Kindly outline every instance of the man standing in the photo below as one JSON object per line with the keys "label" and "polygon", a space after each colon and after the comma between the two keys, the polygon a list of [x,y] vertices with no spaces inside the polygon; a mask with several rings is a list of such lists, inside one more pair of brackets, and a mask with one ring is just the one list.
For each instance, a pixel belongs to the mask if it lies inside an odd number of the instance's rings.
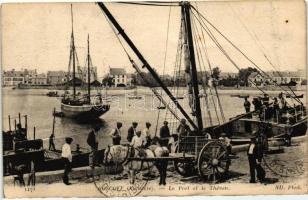
{"label": "man standing", "polygon": [[162,146],[168,147],[168,144],[170,136],[170,131],[168,126],[168,122],[166,121],[164,121],[163,124],[165,124],[161,127],[160,132],[161,147]]}
{"label": "man standing", "polygon": [[149,130],[151,126],[151,123],[147,122],[146,123],[146,127],[143,131],[142,133],[142,137],[145,143],[145,147],[148,147],[150,145],[151,141],[151,137],[150,130]]}
{"label": "man standing", "polygon": [[185,118],[181,119],[181,121],[176,131],[177,131],[177,132],[179,136],[179,137],[183,137],[188,136],[191,131],[189,126],[186,124],[186,120],[184,119]]}
{"label": "man standing", "polygon": [[54,133],[52,133],[49,138],[49,150],[51,151],[55,151],[56,150],[55,147],[54,141],[55,137]]}
{"label": "man standing", "polygon": [[64,171],[63,180],[64,184],[69,185],[72,183],[69,183],[69,178],[68,176],[71,171],[72,167],[72,157],[71,148],[70,146],[73,140],[72,138],[68,137],[66,138],[65,139],[66,143],[62,146],[62,152],[61,156],[64,162]]}
{"label": "man standing", "polygon": [[142,148],[144,143],[144,141],[142,137],[141,136],[141,131],[137,131],[136,135],[133,137],[131,142],[130,145],[135,148]]}
{"label": "man standing", "polygon": [[91,149],[91,151],[89,155],[89,164],[92,169],[94,169],[95,165],[97,164],[96,161],[96,153],[98,148],[98,144],[97,135],[100,128],[99,126],[95,126],[93,130],[88,134],[87,142]]}
{"label": "man standing", "polygon": [[246,96],[245,99],[244,105],[246,113],[249,113],[250,111],[251,104],[248,100]]}
{"label": "man standing", "polygon": [[121,122],[117,122],[116,126],[117,126],[115,130],[112,132],[111,136],[113,141],[113,145],[120,145],[121,138],[121,134],[120,130],[122,126],[122,123]]}
{"label": "man standing", "polygon": [[138,125],[138,123],[137,122],[133,122],[132,125],[128,130],[127,141],[130,142],[131,142],[133,137],[135,136],[137,131],[136,130],[136,129]]}
{"label": "man standing", "polygon": [[263,181],[265,177],[265,173],[264,169],[260,166],[261,160],[256,142],[256,138],[254,137],[251,138],[251,142],[250,144],[247,152],[249,164],[250,170],[250,183],[256,183],[255,176],[255,171],[257,171],[257,175],[258,179],[262,182]]}

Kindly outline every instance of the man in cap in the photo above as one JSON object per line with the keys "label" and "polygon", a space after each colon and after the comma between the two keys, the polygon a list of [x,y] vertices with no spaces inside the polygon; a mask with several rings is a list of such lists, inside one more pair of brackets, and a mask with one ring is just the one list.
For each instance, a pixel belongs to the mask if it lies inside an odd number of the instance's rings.
{"label": "man in cap", "polygon": [[246,113],[249,113],[250,111],[251,103],[249,102],[247,97],[245,97],[244,106]]}
{"label": "man in cap", "polygon": [[249,163],[250,173],[250,183],[256,183],[255,176],[255,171],[257,171],[257,176],[260,181],[263,181],[265,177],[265,173],[264,169],[260,166],[261,161],[261,157],[259,155],[258,147],[256,141],[256,137],[254,136],[252,137],[251,138],[251,142],[248,149],[247,154]]}
{"label": "man in cap", "polygon": [[89,155],[89,164],[92,169],[94,169],[95,165],[97,164],[96,161],[96,154],[98,147],[98,139],[97,141],[98,132],[100,129],[100,128],[97,124],[91,131],[88,135],[87,142],[91,149],[91,151]]}
{"label": "man in cap", "polygon": [[111,135],[113,141],[113,145],[120,145],[121,138],[121,134],[120,130],[122,126],[122,123],[121,122],[117,122],[116,127],[115,131],[114,129],[113,132],[112,131]]}
{"label": "man in cap", "polygon": [[130,142],[132,141],[132,139],[136,134],[137,130],[136,129],[138,125],[138,123],[137,122],[133,122],[132,125],[128,130],[127,141]]}
{"label": "man in cap", "polygon": [[231,140],[226,134],[226,133],[223,132],[219,138],[219,140],[223,140],[224,144],[225,143],[228,153],[229,154],[231,154],[232,149]]}
{"label": "man in cap", "polygon": [[163,125],[160,129],[160,139],[162,142],[161,141],[161,146],[169,147],[168,146],[168,144],[170,135],[170,131],[168,126],[168,122],[166,120],[165,122],[164,120]]}
{"label": "man in cap", "polygon": [[68,137],[65,138],[65,143],[62,147],[62,152],[61,156],[64,162],[64,171],[63,180],[64,184],[69,185],[72,183],[69,183],[69,179],[68,175],[72,168],[72,157],[71,148],[70,146],[73,140],[72,138]]}
{"label": "man in cap", "polygon": [[151,123],[147,122],[146,123],[146,127],[143,131],[142,133],[142,137],[145,143],[145,147],[148,147],[150,145],[151,141],[151,136],[150,131]]}
{"label": "man in cap", "polygon": [[184,119],[181,119],[180,123],[176,131],[178,132],[176,133],[180,136],[178,137],[184,137],[189,135],[191,131],[190,128],[186,123],[186,119],[182,118]]}

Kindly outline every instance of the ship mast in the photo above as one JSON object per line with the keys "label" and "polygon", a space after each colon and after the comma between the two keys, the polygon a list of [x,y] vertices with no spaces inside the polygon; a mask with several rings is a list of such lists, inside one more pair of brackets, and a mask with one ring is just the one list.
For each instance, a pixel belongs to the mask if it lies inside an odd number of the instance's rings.
{"label": "ship mast", "polygon": [[198,81],[194,49],[194,43],[193,41],[191,25],[190,12],[191,7],[189,2],[185,2],[181,4],[182,18],[184,21],[184,44],[185,60],[186,65],[185,68],[185,72],[189,75],[190,79],[188,83],[189,89],[189,94],[192,95],[193,102],[192,107],[193,113],[196,117],[198,128],[198,130],[199,134],[203,128],[202,115],[200,104],[199,93]]}
{"label": "ship mast", "polygon": [[178,102],[177,100],[170,91],[165,85],[159,77],[159,76],[146,60],[131,40],[127,35],[119,24],[104,4],[103,2],[98,2],[98,4],[101,9],[119,33],[130,47],[139,59],[143,64],[142,68],[145,68],[150,72],[152,76],[156,81],[169,97],[176,106],[177,108],[187,120],[195,130],[196,130],[200,129],[198,127],[191,118],[186,112],[183,108]]}
{"label": "ship mast", "polygon": [[73,14],[72,3],[71,6],[71,14],[72,30],[71,38],[72,42],[72,49],[73,65],[73,74],[72,78],[74,79],[72,80],[73,86],[73,98],[75,101],[76,96],[76,92],[75,79],[75,67],[76,69],[75,64],[76,64],[75,61],[75,49],[74,38],[73,23]]}
{"label": "ship mast", "polygon": [[88,98],[90,104],[91,99],[90,94],[91,90],[90,85],[90,79],[91,81],[90,76],[90,55],[89,40],[89,33],[88,35],[88,41],[87,39],[88,47],[88,52],[87,59],[88,63],[87,61],[88,67],[87,71],[88,73]]}

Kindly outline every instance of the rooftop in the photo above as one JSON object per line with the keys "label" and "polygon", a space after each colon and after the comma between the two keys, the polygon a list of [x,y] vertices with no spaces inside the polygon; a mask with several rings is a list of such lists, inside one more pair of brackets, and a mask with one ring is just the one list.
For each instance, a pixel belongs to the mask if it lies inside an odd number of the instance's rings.
{"label": "rooftop", "polygon": [[126,75],[126,70],[123,68],[110,68],[110,72],[109,70],[110,75]]}

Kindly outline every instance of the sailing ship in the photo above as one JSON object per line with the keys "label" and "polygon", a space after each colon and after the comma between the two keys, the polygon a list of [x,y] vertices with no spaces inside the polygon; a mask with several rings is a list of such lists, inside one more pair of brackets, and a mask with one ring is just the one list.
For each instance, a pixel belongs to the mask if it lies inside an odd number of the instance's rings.
{"label": "sailing ship", "polygon": [[72,95],[66,94],[61,100],[61,110],[65,117],[83,120],[89,120],[98,118],[105,113],[110,110],[110,105],[108,102],[104,102],[101,94],[98,94],[91,96],[91,66],[92,62],[90,54],[90,47],[89,36],[88,34],[87,47],[87,94],[83,95],[82,96],[80,92],[76,93],[77,85],[82,85],[82,79],[78,79],[76,76],[76,62],[77,56],[74,39],[73,18],[73,11],[71,5],[71,9],[72,29],[71,36],[70,55],[69,64],[68,79],[70,76],[70,71],[71,63],[73,70],[72,75],[72,79],[66,83],[72,85],[73,91]]}
{"label": "sailing ship", "polygon": [[[306,107],[295,94],[293,90],[288,91],[282,88],[283,92],[294,100],[300,104],[292,106],[287,106],[278,110],[279,114],[276,115],[276,120],[271,117],[266,117],[264,109],[249,112],[231,118],[227,121],[224,116],[222,107],[215,83],[210,87],[202,79],[198,78],[198,72],[202,72],[202,67],[205,67],[206,60],[211,74],[210,79],[214,79],[211,64],[206,53],[206,45],[204,35],[206,33],[222,53],[230,62],[233,66],[240,70],[239,66],[235,62],[219,42],[215,34],[219,34],[250,62],[266,75],[263,71],[223,34],[193,6],[188,2],[148,2],[128,3],[132,4],[146,6],[179,6],[181,9],[181,24],[180,29],[176,64],[175,68],[179,68],[181,64],[181,56],[184,55],[184,65],[186,74],[189,78],[187,82],[189,105],[192,113],[188,113],[184,108],[177,100],[178,94],[169,90],[158,75],[132,41],[108,9],[103,2],[99,2],[98,5],[109,21],[112,28],[133,67],[145,82],[147,82],[146,78],[142,76],[141,69],[147,69],[163,91],[170,100],[170,101],[165,100],[161,94],[154,88],[149,86],[153,93],[168,110],[173,118],[178,121],[181,119],[179,113],[183,116],[193,130],[192,135],[204,135],[209,132],[213,138],[219,138],[223,132],[233,139],[231,143],[240,144],[249,142],[249,138],[258,131],[263,131],[269,137],[284,137],[288,135],[295,136],[305,135],[307,130],[307,122]],[[129,54],[120,40],[120,35],[134,53],[142,64],[141,68],[136,63]],[[215,124],[211,117],[215,114],[211,114],[209,107],[210,96],[217,98],[213,101],[218,123]],[[210,94],[200,95],[200,84],[204,92],[210,91]],[[256,88],[266,95],[268,94],[256,85]],[[206,124],[204,123],[206,114],[210,121]],[[203,97],[204,104],[200,103]],[[211,31],[217,31],[214,35]],[[201,69],[197,72],[197,66]],[[272,109],[269,105],[266,109]],[[201,53],[203,49],[205,53]],[[207,27],[212,27],[211,30]]]}

